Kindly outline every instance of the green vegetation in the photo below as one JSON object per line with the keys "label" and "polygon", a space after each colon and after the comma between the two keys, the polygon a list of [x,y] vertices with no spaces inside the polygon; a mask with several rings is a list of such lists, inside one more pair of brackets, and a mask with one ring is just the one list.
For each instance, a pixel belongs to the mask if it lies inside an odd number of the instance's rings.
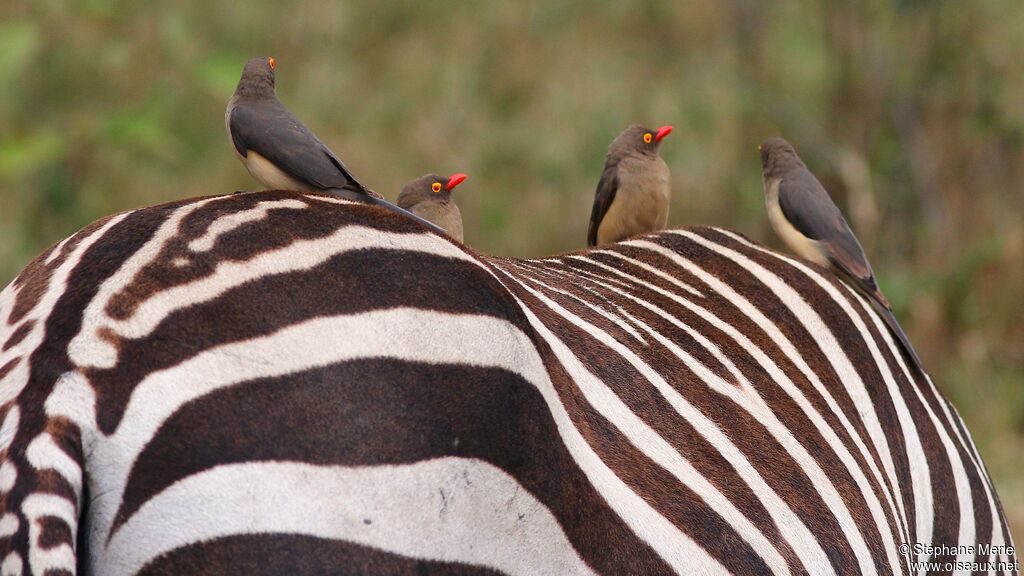
{"label": "green vegetation", "polygon": [[756,144],[771,134],[790,138],[844,209],[863,242],[903,324],[939,385],[954,400],[977,440],[1019,536],[1024,530],[1024,220],[1024,3],[1008,0],[815,2],[582,0],[481,3],[463,1],[319,2],[287,5],[262,0],[141,3],[107,0],[40,0],[3,7],[0,40],[0,283],[5,283],[40,250],[102,215],[147,204],[256,187],[231,152],[223,125],[223,110],[247,57],[272,54],[277,58],[279,96],[371,186],[393,199],[404,181],[427,172],[468,172],[471,178],[457,190],[469,243],[492,254],[534,256],[583,247],[592,197],[608,142],[623,126],[636,121],[677,127],[661,149],[673,172],[674,197],[670,225],[722,225],[777,247],[764,213]]}

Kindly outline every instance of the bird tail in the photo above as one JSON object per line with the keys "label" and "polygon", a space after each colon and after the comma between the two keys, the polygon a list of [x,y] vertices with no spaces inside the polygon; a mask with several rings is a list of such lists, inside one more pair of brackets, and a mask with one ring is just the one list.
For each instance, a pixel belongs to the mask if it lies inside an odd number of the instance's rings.
{"label": "bird tail", "polygon": [[904,354],[922,375],[926,375],[924,368],[914,348],[892,312],[891,305],[878,287],[873,275],[866,278],[861,278],[851,275],[844,269],[838,268],[840,278],[846,280],[846,284],[851,287],[859,294],[867,299],[873,309],[877,311],[897,341]]}
{"label": "bird tail", "polygon": [[890,303],[877,286],[874,287],[874,292],[871,296],[876,300],[887,310],[891,312],[892,307]]}
{"label": "bird tail", "polygon": [[888,303],[883,297],[874,307],[879,313],[892,334],[896,337],[905,355],[914,365],[921,374],[925,376],[925,370],[914,348],[895,317],[890,307],[881,305],[882,302]]}

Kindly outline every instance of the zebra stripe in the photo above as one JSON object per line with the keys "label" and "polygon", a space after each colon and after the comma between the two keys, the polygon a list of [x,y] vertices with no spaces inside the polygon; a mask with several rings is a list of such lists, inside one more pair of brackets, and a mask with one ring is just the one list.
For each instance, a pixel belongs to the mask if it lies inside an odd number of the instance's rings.
{"label": "zebra stripe", "polygon": [[[956,434],[960,449],[968,454],[970,463],[981,482],[988,508],[992,518],[1001,515],[993,496],[993,490],[990,479],[972,442],[966,441],[960,433],[962,423],[953,419],[948,402],[941,398],[930,377],[923,375],[933,399],[942,409],[945,420],[942,424],[918,387],[913,388],[918,400],[924,407],[929,419],[937,429],[941,430],[940,438],[951,462],[960,469],[954,480],[967,474],[947,429],[951,429]],[[843,285],[849,297],[858,302],[862,317],[870,318],[876,331],[880,336],[891,357],[897,362],[904,377],[912,379],[909,369],[892,337],[878,317],[870,312],[870,306],[854,291]],[[988,541],[997,545],[1009,544],[1008,528],[995,521]],[[773,257],[782,259],[799,268],[823,287],[827,286],[819,275],[795,260],[771,253]],[[957,493],[962,509],[966,509],[972,495],[965,486],[957,484]],[[927,463],[923,458],[912,463],[913,479],[917,480],[919,476],[925,476]],[[890,373],[885,372],[885,381],[894,400],[901,400]],[[738,241],[764,253],[769,252],[731,233],[722,231]],[[897,406],[901,411],[901,424],[909,419],[905,403],[900,402]],[[960,542],[972,539],[964,536],[965,527],[961,524]],[[927,502],[920,502],[921,507],[927,509],[931,505],[929,493]],[[958,560],[968,562],[974,559],[961,555]],[[927,489],[927,483],[915,484],[915,494],[919,486]],[[996,561],[996,556],[989,556],[980,561]],[[915,451],[920,450],[920,443],[910,445]],[[1006,555],[1001,555],[1000,560],[1007,561]],[[919,526],[919,533],[928,533]],[[918,519],[924,512],[918,510]],[[859,329],[864,333],[864,329],[858,324]]]}
{"label": "zebra stripe", "polygon": [[427,232],[390,212],[314,194],[271,192],[200,198],[125,213],[97,222],[45,252],[0,294],[0,574],[272,573],[383,572],[557,574],[909,574],[917,561],[1004,562],[992,573],[1016,574],[1014,553],[901,554],[900,543],[1013,544],[995,492],[963,422],[928,377],[911,370],[882,322],[859,296],[817,267],[768,251],[729,231],[707,228],[664,232],[605,248],[539,260],[490,258]]}

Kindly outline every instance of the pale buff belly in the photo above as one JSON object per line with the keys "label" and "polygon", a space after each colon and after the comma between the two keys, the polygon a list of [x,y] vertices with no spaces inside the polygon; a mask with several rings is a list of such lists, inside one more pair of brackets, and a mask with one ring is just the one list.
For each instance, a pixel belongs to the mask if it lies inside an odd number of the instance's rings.
{"label": "pale buff belly", "polygon": [[655,166],[635,167],[627,166],[629,161],[623,160],[624,167],[620,165],[620,183],[614,199],[599,226],[597,236],[598,244],[614,243],[632,236],[663,230],[667,225],[670,197],[670,182],[668,168],[659,157]]}
{"label": "pale buff belly", "polygon": [[249,150],[247,156],[241,159],[248,171],[256,181],[269,189],[274,189],[304,191],[315,190],[315,188],[294,179],[279,169],[271,162],[254,151]]}
{"label": "pale buff belly", "polygon": [[779,237],[794,253],[803,258],[827,267],[830,263],[824,256],[818,242],[808,238],[796,229],[785,217],[780,206],[778,195],[780,180],[777,179],[766,184],[766,205],[770,223]]}

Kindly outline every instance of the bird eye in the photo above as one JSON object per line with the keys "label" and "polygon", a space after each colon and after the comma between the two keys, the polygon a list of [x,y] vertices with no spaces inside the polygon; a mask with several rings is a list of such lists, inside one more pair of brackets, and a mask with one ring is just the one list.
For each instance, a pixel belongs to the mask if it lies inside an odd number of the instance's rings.
{"label": "bird eye", "polygon": [[653,137],[651,133],[645,133],[643,137],[644,142],[648,144],[652,142]]}
{"label": "bird eye", "polygon": [[442,186],[439,182],[434,182],[431,187],[432,191],[435,193],[441,192]]}
{"label": "bird eye", "polygon": [[273,57],[269,57],[267,60],[269,66],[271,70],[274,70],[276,65],[276,61]]}

